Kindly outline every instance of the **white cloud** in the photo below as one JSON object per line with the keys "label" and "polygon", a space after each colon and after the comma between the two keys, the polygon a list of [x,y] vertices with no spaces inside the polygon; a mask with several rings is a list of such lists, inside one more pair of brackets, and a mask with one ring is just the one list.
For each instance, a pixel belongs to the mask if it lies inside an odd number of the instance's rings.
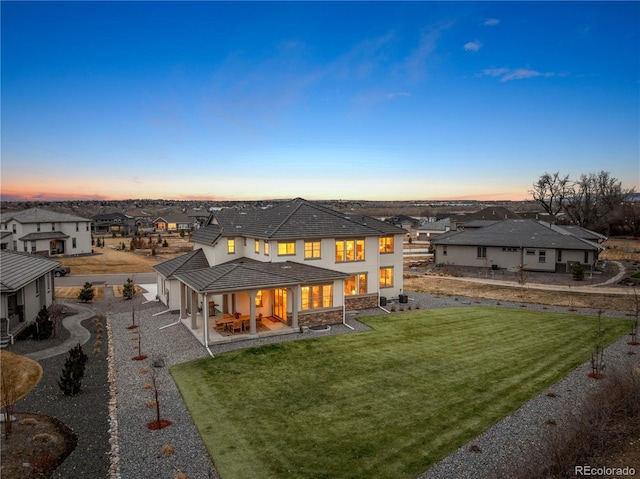
{"label": "white cloud", "polygon": [[387,93],[387,99],[393,99],[399,97],[410,97],[411,95],[411,93],[407,92],[391,92]]}
{"label": "white cloud", "polygon": [[518,80],[530,78],[541,77],[566,76],[569,74],[563,73],[557,74],[554,72],[538,72],[540,71],[525,68],[521,68],[513,70],[503,67],[501,68],[496,68],[484,69],[477,77],[489,76],[492,77],[500,77],[500,82],[505,82],[513,80]]}
{"label": "white cloud", "polygon": [[484,23],[485,26],[494,26],[499,24],[500,22],[500,20],[495,18],[488,18]]}
{"label": "white cloud", "polygon": [[480,41],[476,40],[472,42],[467,42],[464,46],[464,50],[467,51],[477,52],[482,47],[482,43]]}
{"label": "white cloud", "polygon": [[551,77],[556,74],[552,72],[541,72],[534,70],[521,68],[509,72],[502,76],[500,80],[502,82],[513,80],[517,80],[537,77],[541,76],[546,77]]}

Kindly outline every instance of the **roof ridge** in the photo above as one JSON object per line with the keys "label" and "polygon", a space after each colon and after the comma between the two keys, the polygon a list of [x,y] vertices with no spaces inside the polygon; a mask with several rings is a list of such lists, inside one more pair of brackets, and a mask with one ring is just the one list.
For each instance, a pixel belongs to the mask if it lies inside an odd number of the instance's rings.
{"label": "roof ridge", "polygon": [[287,216],[274,228],[270,234],[272,237],[291,217],[304,203],[308,203],[307,201],[299,197],[293,199],[278,206],[278,208],[282,208],[289,203],[298,202],[294,209],[293,208]]}

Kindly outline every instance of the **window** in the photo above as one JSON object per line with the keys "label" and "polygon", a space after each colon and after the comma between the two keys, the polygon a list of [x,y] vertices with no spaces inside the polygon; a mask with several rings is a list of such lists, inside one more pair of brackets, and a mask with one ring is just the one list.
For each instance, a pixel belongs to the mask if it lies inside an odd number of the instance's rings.
{"label": "window", "polygon": [[380,245],[379,251],[381,254],[388,253],[393,253],[394,249],[394,240],[393,236],[390,236],[386,237],[381,237],[379,241],[379,247]]}
{"label": "window", "polygon": [[77,248],[77,240],[74,236],[72,239],[72,248]]}
{"label": "window", "polygon": [[89,223],[86,223],[86,231],[89,231]]}
{"label": "window", "polygon": [[336,262],[343,262],[360,261],[364,260],[364,247],[365,249],[364,239],[350,239],[348,240],[336,240]]}
{"label": "window", "polygon": [[518,250],[518,248],[514,247],[504,247],[503,246],[502,251],[507,252],[517,252]]}
{"label": "window", "polygon": [[527,249],[526,252],[527,255],[535,255],[535,250],[533,250]]}
{"label": "window", "polygon": [[344,290],[344,294],[348,296],[350,295],[365,294],[367,293],[367,273],[360,273],[345,279]]}
{"label": "window", "polygon": [[446,256],[447,254],[447,246],[443,246],[443,255]]}
{"label": "window", "polygon": [[279,241],[277,245],[278,247],[278,256],[291,255],[295,255],[295,242],[289,242]]}
{"label": "window", "polygon": [[562,250],[558,250],[557,255],[557,260],[558,262],[562,262]]}
{"label": "window", "polygon": [[31,244],[31,252],[34,253],[36,252],[36,241],[32,241]]}
{"label": "window", "polygon": [[541,263],[545,263],[546,261],[546,251],[542,250],[540,251],[539,252],[539,257],[538,262]]}
{"label": "window", "polygon": [[477,246],[477,258],[486,258],[487,254],[487,249],[488,248],[479,246],[478,248]]}
{"label": "window", "polygon": [[235,252],[235,239],[233,238],[229,238],[227,241],[227,246],[228,254],[234,254]]}
{"label": "window", "polygon": [[54,231],[55,231],[55,223],[51,223],[51,230]]}
{"label": "window", "polygon": [[587,264],[589,263],[589,253],[590,252],[586,251],[584,253],[584,263]]}
{"label": "window", "polygon": [[13,224],[12,227],[12,232],[15,233],[16,233],[16,224]]}
{"label": "window", "polygon": [[80,223],[76,222],[76,232],[80,231],[79,230],[79,224]]}
{"label": "window", "polygon": [[264,253],[265,255],[269,255],[269,242],[265,240],[264,243]]}
{"label": "window", "polygon": [[36,279],[35,284],[36,295],[37,297],[40,293],[40,278]]}
{"label": "window", "polygon": [[321,251],[321,241],[305,241],[304,246],[304,255],[305,259],[317,259],[321,257],[320,251]]}
{"label": "window", "polygon": [[333,286],[330,284],[324,285],[306,286],[302,287],[302,305],[301,309],[304,310],[333,307]]}
{"label": "window", "polygon": [[394,267],[384,267],[380,268],[379,285],[381,288],[386,287],[393,287],[393,279]]}
{"label": "window", "polygon": [[40,232],[41,230],[41,228],[40,223],[37,223],[37,231]]}
{"label": "window", "polygon": [[51,276],[52,275],[48,274],[46,275],[45,276],[45,281],[47,293],[51,291],[50,283],[51,285]]}
{"label": "window", "polygon": [[260,290],[256,292],[255,301],[255,306],[258,307],[262,307],[263,305],[263,294],[262,290]]}
{"label": "window", "polygon": [[23,250],[24,248],[24,252],[28,252],[28,245],[26,241],[22,242],[24,243]]}
{"label": "window", "polygon": [[255,242],[255,253],[257,253],[257,255],[260,251],[260,241],[256,239]]}

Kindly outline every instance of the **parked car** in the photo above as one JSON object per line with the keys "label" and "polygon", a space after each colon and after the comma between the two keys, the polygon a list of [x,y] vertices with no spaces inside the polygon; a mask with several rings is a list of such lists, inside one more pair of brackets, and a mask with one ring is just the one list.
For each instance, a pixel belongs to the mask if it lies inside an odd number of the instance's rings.
{"label": "parked car", "polygon": [[54,269],[54,276],[59,277],[64,276],[70,273],[70,268],[68,267],[58,267]]}

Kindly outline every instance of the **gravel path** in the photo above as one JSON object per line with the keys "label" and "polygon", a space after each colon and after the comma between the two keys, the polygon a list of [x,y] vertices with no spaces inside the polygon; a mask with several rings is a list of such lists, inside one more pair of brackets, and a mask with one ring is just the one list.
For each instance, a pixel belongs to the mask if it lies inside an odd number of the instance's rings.
{"label": "gravel path", "polygon": [[[167,326],[177,321],[177,314],[160,314],[165,307],[155,302],[144,304],[142,296],[128,302],[108,295],[105,299],[89,306],[96,314],[105,312],[110,348],[103,347],[96,356],[90,356],[82,394],[70,400],[61,396],[55,382],[62,368],[64,355],[42,360],[45,376],[34,392],[20,402],[20,411],[42,413],[57,417],[78,433],[80,438],[77,449],[56,471],[53,477],[68,478],[106,477],[128,479],[146,478],[173,479],[179,470],[190,479],[206,479],[218,477],[196,429],[169,372],[170,366],[208,355],[206,351],[182,325]],[[557,396],[552,398],[543,393],[420,476],[418,479],[496,477],[504,465],[525,461],[538,445],[546,420],[552,418],[561,421],[597,382],[587,379],[584,365],[552,387]],[[386,309],[419,305],[423,309],[485,305],[496,305],[495,301],[479,301],[408,292],[410,300],[407,305],[389,304]],[[212,353],[217,354],[236,349],[323,335],[350,334],[355,332],[344,325],[336,325],[328,332],[311,332],[251,340],[212,347]],[[155,408],[149,408],[147,402],[154,399],[154,390],[146,388],[154,375],[158,385],[162,419],[170,420],[172,425],[152,432],[146,425],[155,419]],[[607,350],[608,363],[638,361],[639,355],[627,356],[626,339],[621,339]],[[361,316],[386,313],[379,308],[348,315],[347,323],[357,332],[368,328],[356,320]],[[139,334],[128,328],[132,322],[132,307],[135,308]],[[21,346],[20,342],[11,348],[15,352],[29,352],[33,345]],[[563,308],[528,305],[529,309],[544,309],[550,311],[567,311]],[[138,335],[144,360],[132,360],[140,354],[136,348]],[[481,452],[470,452],[470,444],[478,445]],[[502,307],[519,308],[519,304],[502,303]],[[624,317],[623,313],[610,313],[606,315]],[[95,340],[95,332],[91,332],[90,346]],[[82,322],[91,331],[91,322]],[[589,315],[596,311],[580,310]]]}

